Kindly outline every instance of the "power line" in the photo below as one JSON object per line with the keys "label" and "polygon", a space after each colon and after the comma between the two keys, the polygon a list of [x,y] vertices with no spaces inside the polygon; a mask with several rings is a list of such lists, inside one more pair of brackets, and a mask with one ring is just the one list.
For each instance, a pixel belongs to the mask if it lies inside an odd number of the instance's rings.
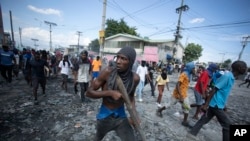
{"label": "power line", "polygon": [[182,28],[184,30],[196,29],[200,28],[204,28],[217,27],[221,27],[225,26],[223,27],[227,26],[236,25],[245,24],[249,24],[250,22],[250,21],[245,21],[241,22],[235,22],[231,23],[217,24],[212,25],[200,26],[196,27]]}
{"label": "power line", "polygon": [[[234,22],[230,23],[218,24],[211,25],[201,26],[194,27],[184,28],[180,28],[180,30],[191,30],[196,29],[209,28],[213,28],[211,27],[216,28],[229,28],[233,26],[234,25],[242,26],[242,24],[249,24],[250,22],[250,21],[244,21],[240,22]],[[175,29],[170,29],[172,30],[164,31],[160,31],[160,33],[159,32],[159,31],[156,32],[148,36],[152,36],[157,34],[162,34],[173,31]]]}

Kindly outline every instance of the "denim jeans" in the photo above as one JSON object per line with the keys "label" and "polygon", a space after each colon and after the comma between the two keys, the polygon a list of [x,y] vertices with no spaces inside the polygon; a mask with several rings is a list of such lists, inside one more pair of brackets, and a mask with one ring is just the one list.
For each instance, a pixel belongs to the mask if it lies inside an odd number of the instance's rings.
{"label": "denim jeans", "polygon": [[85,100],[85,92],[87,91],[89,84],[88,82],[79,82],[81,91],[81,101],[84,102]]}
{"label": "denim jeans", "polygon": [[225,113],[223,109],[216,108],[210,107],[209,107],[207,111],[201,118],[194,126],[191,130],[190,132],[191,134],[196,136],[204,124],[206,124],[215,116],[216,116],[219,122],[222,127],[223,137],[223,141],[229,141],[229,129],[231,122],[229,118],[226,113]]}
{"label": "denim jeans", "polygon": [[154,90],[155,92],[155,87],[153,81],[153,80],[152,78],[150,82],[149,82],[151,89],[151,96],[155,96]]}
{"label": "denim jeans", "polygon": [[111,116],[108,117],[104,119],[98,120],[97,121],[97,131],[95,141],[101,141],[107,133],[113,130],[115,131],[122,141],[136,141],[136,139],[133,128],[131,126],[129,123],[127,118],[123,118],[115,117],[111,115]]}
{"label": "denim jeans", "polygon": [[1,71],[0,69],[2,77],[9,83],[13,82],[12,81],[12,67],[14,66],[10,65],[9,66],[7,65],[0,65]]}
{"label": "denim jeans", "polygon": [[139,99],[142,99],[142,93],[144,86],[145,82],[144,81],[140,81],[137,87],[136,94],[137,94]]}

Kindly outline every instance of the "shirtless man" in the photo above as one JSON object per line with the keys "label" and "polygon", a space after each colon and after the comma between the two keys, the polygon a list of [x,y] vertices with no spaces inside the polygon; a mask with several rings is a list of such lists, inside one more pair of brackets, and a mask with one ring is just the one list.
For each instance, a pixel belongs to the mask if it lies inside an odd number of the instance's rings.
{"label": "shirtless man", "polygon": [[[135,107],[134,93],[137,86],[140,80],[139,76],[136,73],[132,72],[132,67],[136,57],[136,53],[133,47],[123,47],[117,54],[116,65],[111,67],[109,66],[101,71],[99,76],[93,81],[86,94],[86,96],[92,98],[97,99],[102,98],[102,104],[100,108],[99,112],[96,117],[97,117],[97,130],[96,134],[95,141],[99,141],[103,139],[106,134],[110,131],[114,130],[121,139],[123,141],[134,141],[136,140],[132,126],[134,122],[129,118],[128,119],[125,110],[124,101],[121,94],[118,90],[116,80],[116,76],[119,76],[121,78],[129,96],[132,104],[132,110],[137,113]],[[101,87],[101,91],[97,90]]]}

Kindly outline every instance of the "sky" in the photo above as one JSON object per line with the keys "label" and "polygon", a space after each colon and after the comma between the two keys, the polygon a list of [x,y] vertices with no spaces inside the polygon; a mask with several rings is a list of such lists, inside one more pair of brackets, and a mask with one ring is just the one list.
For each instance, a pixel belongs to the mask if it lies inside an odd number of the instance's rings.
{"label": "sky", "polygon": [[[50,34],[50,26],[43,21],[46,21],[56,24],[51,26],[51,30],[52,46],[56,48],[59,47],[67,47],[70,45],[77,45],[79,40],[79,44],[86,46],[93,40],[99,38],[99,32],[102,28],[103,4],[103,0],[0,0],[3,17],[4,31],[11,33],[10,12],[11,11],[14,35],[17,46],[21,40],[23,45],[33,47],[36,42],[39,49],[45,49],[49,50]],[[239,54],[243,47],[242,42],[244,38],[250,36],[250,1],[248,0],[184,0],[184,5],[188,5],[189,9],[183,12],[181,18],[181,29],[180,33],[183,37],[180,41],[185,46],[190,43],[198,44],[203,48],[202,55],[197,61],[202,62],[222,62],[228,59],[234,61],[239,58]],[[179,15],[176,11],[176,8],[180,7],[182,0],[107,0],[106,13],[106,19],[113,19],[118,21],[123,18],[129,27],[136,27],[136,32],[142,37],[148,37],[151,39],[174,39],[174,35],[178,21]],[[250,67],[250,42],[246,43],[241,59],[247,62]],[[31,39],[39,39],[35,42]],[[81,32],[79,37],[77,32]],[[21,33],[19,29],[21,27]]]}

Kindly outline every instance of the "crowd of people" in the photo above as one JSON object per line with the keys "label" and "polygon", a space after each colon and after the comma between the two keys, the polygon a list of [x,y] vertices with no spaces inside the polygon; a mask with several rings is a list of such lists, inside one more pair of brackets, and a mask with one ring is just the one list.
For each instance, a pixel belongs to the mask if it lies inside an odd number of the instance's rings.
{"label": "crowd of people", "polygon": [[[143,88],[149,83],[152,97],[155,97],[156,87],[158,91],[158,95],[156,99],[156,115],[163,117],[162,112],[177,103],[180,103],[184,114],[182,125],[191,128],[188,137],[196,136],[204,124],[208,123],[215,115],[222,126],[223,134],[223,140],[229,140],[229,127],[231,123],[230,119],[225,111],[228,97],[234,84],[234,78],[241,74],[245,74],[247,70],[247,66],[245,62],[241,61],[236,61],[232,63],[231,70],[220,70],[216,64],[212,63],[206,69],[203,65],[196,68],[194,62],[189,62],[184,65],[179,64],[176,68],[179,77],[177,83],[173,91],[171,102],[163,106],[161,103],[165,88],[169,91],[168,82],[170,81],[168,76],[174,72],[172,67],[168,65],[159,65],[147,62],[143,60],[135,65],[136,51],[131,47],[124,47],[118,51],[114,62],[104,68],[98,55],[95,60],[89,59],[88,51],[85,50],[80,53],[78,58],[71,58],[67,55],[52,55],[44,50],[36,51],[32,49],[23,49],[23,51],[14,50],[10,51],[8,46],[3,46],[3,50],[0,51],[0,56],[1,74],[7,86],[11,86],[13,76],[18,79],[19,70],[21,70],[28,85],[33,86],[34,104],[38,104],[37,94],[38,86],[41,86],[43,95],[46,96],[46,80],[48,77],[60,75],[62,81],[60,86],[68,93],[68,78],[71,72],[73,73],[74,84],[75,92],[78,93],[78,84],[80,89],[81,102],[86,102],[88,97],[94,99],[103,99],[97,117],[97,124],[96,141],[101,141],[109,131],[114,130],[121,139],[125,141],[130,140],[136,140],[134,132],[135,125],[140,122],[140,119],[136,120],[128,117],[125,111],[125,104],[124,93],[122,93],[120,84],[117,83],[117,77],[121,78],[127,94],[131,102],[132,111],[138,115],[136,109],[136,102],[143,102]],[[195,75],[196,84],[194,90],[195,103],[190,104],[188,97],[188,90],[190,82]],[[198,120],[194,126],[191,126],[188,121],[188,116],[192,107],[196,107],[196,111],[193,118]],[[249,88],[249,69],[245,81],[240,86],[247,83]]]}

